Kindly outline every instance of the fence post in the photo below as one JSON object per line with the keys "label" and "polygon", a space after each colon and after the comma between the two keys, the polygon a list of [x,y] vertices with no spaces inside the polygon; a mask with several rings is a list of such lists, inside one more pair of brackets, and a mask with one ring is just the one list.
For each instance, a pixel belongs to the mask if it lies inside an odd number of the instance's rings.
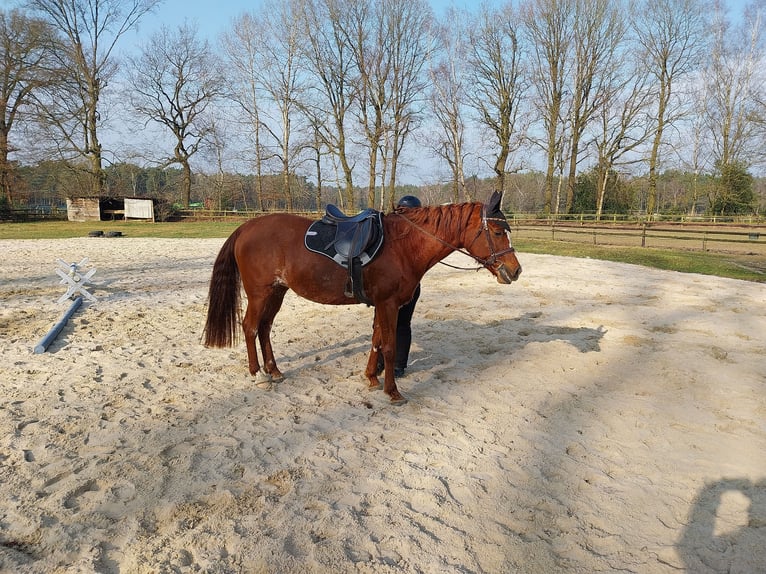
{"label": "fence post", "polygon": [[643,221],[642,228],[641,243],[641,247],[646,247],[646,237],[647,223]]}

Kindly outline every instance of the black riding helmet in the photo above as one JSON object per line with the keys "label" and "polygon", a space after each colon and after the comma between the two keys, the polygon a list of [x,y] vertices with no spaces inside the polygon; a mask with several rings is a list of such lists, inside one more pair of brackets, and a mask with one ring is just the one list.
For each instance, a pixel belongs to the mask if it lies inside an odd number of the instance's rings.
{"label": "black riding helmet", "polygon": [[401,198],[398,203],[396,207],[405,207],[410,208],[417,207],[421,207],[421,203],[419,199],[412,195],[406,195]]}

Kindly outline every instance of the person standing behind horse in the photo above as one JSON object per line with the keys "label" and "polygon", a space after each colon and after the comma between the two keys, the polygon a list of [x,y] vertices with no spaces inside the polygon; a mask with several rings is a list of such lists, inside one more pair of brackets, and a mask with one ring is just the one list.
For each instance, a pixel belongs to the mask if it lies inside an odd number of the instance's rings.
{"label": "person standing behind horse", "polygon": [[[400,308],[398,314],[396,336],[396,351],[394,373],[395,377],[400,377],[404,376],[408,363],[408,359],[412,340],[411,323],[415,308],[421,292],[420,284],[418,284],[414,292],[411,300]],[[421,207],[421,202],[417,197],[410,195],[406,195],[401,198],[397,204],[397,207],[407,207],[405,208]],[[378,363],[378,369],[379,373],[383,371],[384,366],[382,356],[379,356]]]}

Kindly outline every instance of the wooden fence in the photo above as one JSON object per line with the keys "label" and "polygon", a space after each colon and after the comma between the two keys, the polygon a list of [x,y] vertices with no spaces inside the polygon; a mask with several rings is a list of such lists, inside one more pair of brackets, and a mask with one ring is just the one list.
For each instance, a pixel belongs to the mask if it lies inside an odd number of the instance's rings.
{"label": "wooden fence", "polygon": [[[603,216],[598,222],[593,214],[560,215],[541,218],[534,215],[514,214],[508,217],[516,238],[589,243],[595,245],[604,245],[721,251],[766,255],[766,220],[763,216],[723,217],[656,216],[651,221],[641,220],[625,215],[615,215]],[[187,210],[175,213],[174,220],[192,221],[197,220],[244,220],[261,215],[263,212],[245,211]],[[27,221],[49,219],[66,219],[66,211],[55,209],[13,210],[0,215],[0,221]],[[320,212],[299,213],[310,218],[320,218]]]}
{"label": "wooden fence", "polygon": [[[624,215],[609,215],[597,220],[594,214],[569,214],[541,218],[534,215],[514,214],[508,217],[513,229],[515,237],[520,238],[591,243],[596,245],[634,246],[677,249],[681,248],[717,251],[728,251],[766,255],[766,220],[763,216],[724,217],[680,216],[654,216],[653,221],[639,220],[634,216]],[[202,210],[179,211],[176,216],[185,220],[206,220],[245,219],[264,214],[258,212]],[[322,214],[315,212],[299,213],[310,218],[319,218]]]}
{"label": "wooden fence", "polygon": [[633,224],[621,223],[581,223],[570,221],[513,220],[514,237],[519,238],[577,242],[599,245],[627,246],[678,249],[693,249],[707,251],[725,251],[766,255],[766,224],[745,225],[738,223],[716,224],[676,224],[645,222],[638,222]]}
{"label": "wooden fence", "polygon": [[67,209],[54,206],[41,206],[43,207],[23,208],[17,208],[0,210],[0,222],[22,222],[52,220],[59,221],[67,220]]}

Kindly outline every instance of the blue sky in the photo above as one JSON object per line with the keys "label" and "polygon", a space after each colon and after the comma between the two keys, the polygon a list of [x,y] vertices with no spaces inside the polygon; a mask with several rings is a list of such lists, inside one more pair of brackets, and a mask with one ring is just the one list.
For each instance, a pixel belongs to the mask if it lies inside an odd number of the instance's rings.
{"label": "blue sky", "polygon": [[[197,26],[198,30],[210,40],[214,40],[218,34],[228,28],[234,18],[246,11],[256,11],[261,3],[256,0],[221,0],[214,2],[207,0],[165,0],[153,15],[146,16],[141,22],[138,32],[139,38],[147,38],[164,24],[171,28],[180,25],[185,20]],[[462,8],[478,6],[477,0],[431,0],[431,5],[438,14],[449,6],[453,5]]]}
{"label": "blue sky", "polygon": [[[118,45],[118,51],[123,54],[133,52],[164,25],[172,29],[186,21],[196,26],[200,35],[215,43],[220,34],[229,28],[234,18],[247,11],[256,11],[261,4],[261,0],[221,0],[210,2],[210,0],[164,0],[154,13],[143,18],[138,29],[127,34]],[[480,4],[480,0],[429,0],[437,15],[441,15],[448,7],[453,6],[458,8],[475,10]],[[426,171],[431,181],[437,169],[429,161],[424,164],[419,163],[420,169],[410,166],[402,166],[402,176],[406,170],[414,172],[404,179],[417,181],[422,175],[419,171]],[[727,0],[732,15],[740,14],[744,6],[750,2],[744,0]],[[6,9],[19,4],[23,0],[0,0],[0,6]],[[491,5],[499,5],[507,0],[484,0]],[[487,166],[483,164],[467,168],[479,172]],[[116,135],[119,142],[129,136],[118,131]]]}
{"label": "blue sky", "polygon": [[[234,18],[244,12],[256,10],[261,3],[257,0],[220,0],[212,2],[208,0],[165,0],[154,14],[146,16],[135,33],[124,38],[122,47],[129,51],[133,48],[125,43],[138,42],[149,37],[164,24],[172,28],[181,24],[185,20],[197,26],[201,34],[211,40],[215,40],[219,33],[227,29]],[[466,9],[476,9],[480,2],[476,0],[431,0],[430,3],[438,15],[451,6]],[[727,0],[733,13],[739,13],[748,2],[747,0]],[[0,0],[0,6],[6,9],[21,3],[21,0]],[[486,0],[490,5],[501,4],[505,0]]]}
{"label": "blue sky", "polygon": [[[137,32],[136,40],[150,37],[156,31],[164,24],[170,27],[178,26],[186,20],[192,24],[196,25],[201,34],[211,40],[215,40],[219,33],[227,29],[234,18],[244,12],[256,10],[261,3],[257,0],[220,0],[212,2],[208,0],[165,0],[153,15],[148,16],[143,19]],[[479,4],[479,0],[431,0],[431,4],[438,15],[451,5],[460,8],[476,9]],[[728,0],[728,4],[733,13],[739,13],[748,2],[744,0]],[[504,0],[487,0],[490,5],[501,4]],[[2,0],[2,4],[7,4],[9,0]]]}

